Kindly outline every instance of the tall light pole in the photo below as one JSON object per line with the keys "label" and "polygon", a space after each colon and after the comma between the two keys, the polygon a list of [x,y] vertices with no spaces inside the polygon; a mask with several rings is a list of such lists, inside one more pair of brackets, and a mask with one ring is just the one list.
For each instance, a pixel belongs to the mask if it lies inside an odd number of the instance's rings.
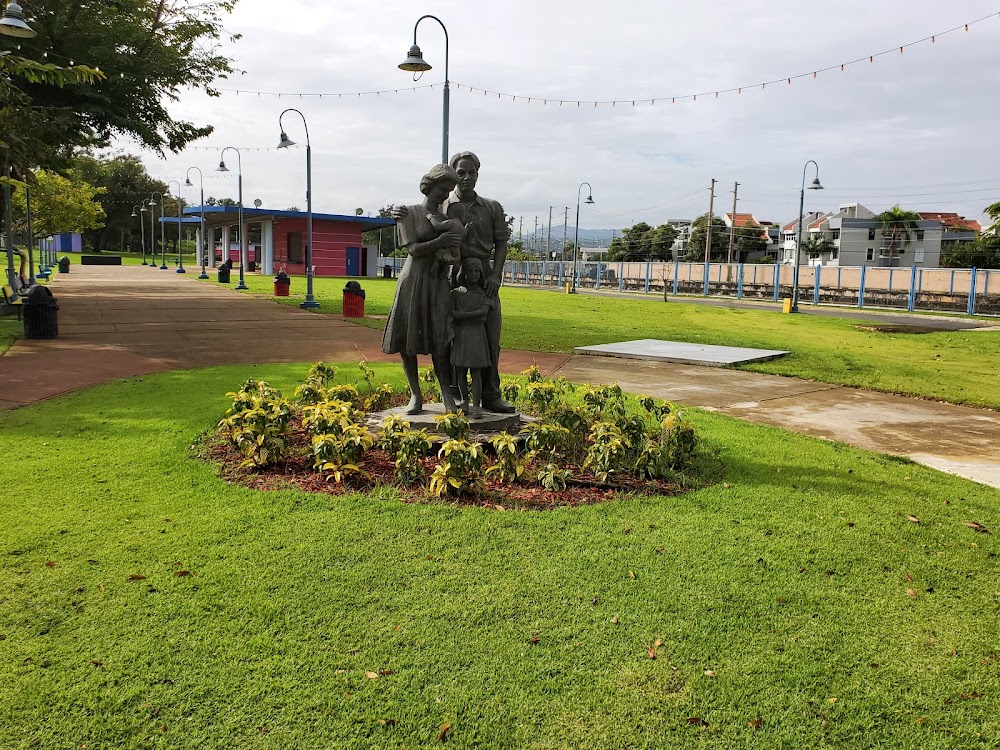
{"label": "tall light pole", "polygon": [[139,218],[139,221],[141,233],[141,245],[143,257],[143,265],[146,265],[145,254],[144,220],[141,214],[146,212],[146,207],[144,202],[142,202],[138,205],[133,206],[133,212],[131,216],[133,218]]}
{"label": "tall light pole", "polygon": [[443,120],[442,163],[447,165],[449,156],[448,152],[449,136],[449,99],[450,95],[449,78],[449,39],[447,29],[440,19],[432,15],[423,15],[415,22],[413,43],[404,62],[397,66],[402,70],[416,73],[431,70],[432,66],[423,60],[421,51],[417,43],[417,28],[422,20],[430,18],[437,22],[445,33],[445,77],[443,91]]}
{"label": "tall light pole", "polygon": [[794,268],[791,312],[798,312],[798,297],[799,275],[803,224],[805,183],[808,165],[811,164],[815,167],[816,175],[809,187],[812,190],[818,190],[823,189],[818,177],[818,165],[814,160],[810,160],[805,163],[803,170],[802,183],[800,194],[800,208],[797,233],[797,238],[795,251],[796,255]]}
{"label": "tall light pole", "polygon": [[580,202],[583,184],[588,186],[588,197],[585,202],[587,204],[593,204],[592,192],[592,188],[588,182],[582,182],[578,188],[578,197],[576,209],[575,236],[573,254],[573,263],[571,287],[571,293],[576,293],[576,287],[578,272],[579,232]]}
{"label": "tall light pole", "polygon": [[304,126],[307,140],[306,149],[306,189],[307,211],[307,242],[305,250],[306,273],[307,289],[305,299],[299,306],[303,309],[311,309],[320,307],[313,294],[313,266],[312,262],[313,246],[313,225],[311,175],[311,147],[307,122],[303,114],[298,109],[290,108],[283,111],[279,116],[280,140],[278,148],[286,148],[296,144],[288,138],[281,123],[284,114],[291,111],[296,112],[302,119]]}
{"label": "tall light pole", "polygon": [[[165,257],[165,226],[163,222],[164,210],[164,195],[160,192],[154,191],[151,195],[148,205],[151,211],[151,238],[155,237],[155,232],[153,232],[153,221],[155,210],[156,202],[153,197],[158,195],[160,198],[161,217],[160,215],[161,239],[160,245],[161,249],[161,263],[160,270],[166,270]],[[155,259],[155,243],[151,242],[152,246],[151,259],[150,267],[156,268]]]}
{"label": "tall light pole", "polygon": [[[224,160],[224,155],[227,150],[232,150],[237,154],[238,168],[238,221],[239,223],[238,234],[240,261],[239,282],[235,288],[238,290],[244,290],[248,289],[244,280],[244,268],[247,261],[245,256],[244,239],[243,198],[241,155],[239,150],[234,147],[225,147],[221,153],[220,164],[216,171],[226,172],[230,171],[227,167]],[[228,257],[228,247],[227,249],[227,259]]]}
{"label": "tall light pole", "polygon": [[200,178],[200,236],[202,268],[201,273],[198,277],[200,279],[209,279],[206,269],[207,259],[207,241],[205,233],[204,199],[203,180],[203,174],[199,167],[194,166],[187,169],[185,185],[193,188],[193,184],[190,180],[190,174],[191,170],[197,170]]}
{"label": "tall light pole", "polygon": [[[4,184],[3,193],[5,206],[4,213],[4,234],[6,243],[8,283],[15,298],[21,286],[20,280],[14,268],[13,227],[12,208],[11,203],[12,197],[10,181],[11,177],[11,154],[8,149],[5,170],[6,180]],[[15,2],[10,2],[0,18],[0,34],[23,39],[34,38],[37,34],[26,24],[21,7]]]}
{"label": "tall light pole", "polygon": [[160,195],[162,201],[162,194],[158,193],[154,191],[146,205],[149,207],[150,217],[151,236],[150,237],[150,259],[149,266],[154,269],[157,268],[155,261],[155,230],[154,223],[156,202],[153,197],[155,195]]}
{"label": "tall light pole", "polygon": [[178,189],[176,196],[177,218],[178,225],[177,228],[177,259],[178,265],[175,273],[186,273],[183,264],[183,258],[181,249],[182,239],[181,206],[181,184],[179,180],[169,180],[168,186],[176,184]]}

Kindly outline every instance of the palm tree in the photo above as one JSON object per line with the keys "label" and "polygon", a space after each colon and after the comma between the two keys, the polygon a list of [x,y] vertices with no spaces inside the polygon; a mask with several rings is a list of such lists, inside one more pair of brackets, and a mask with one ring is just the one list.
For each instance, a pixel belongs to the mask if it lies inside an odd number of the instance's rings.
{"label": "palm tree", "polygon": [[876,218],[880,223],[885,246],[889,251],[889,265],[892,266],[897,251],[909,246],[912,233],[917,229],[917,222],[920,218],[916,212],[903,210],[898,204],[879,214]]}
{"label": "palm tree", "polygon": [[802,244],[802,251],[806,253],[807,257],[812,259],[821,257],[824,253],[829,253],[836,250],[836,244],[828,237],[821,232],[812,232],[809,236]]}

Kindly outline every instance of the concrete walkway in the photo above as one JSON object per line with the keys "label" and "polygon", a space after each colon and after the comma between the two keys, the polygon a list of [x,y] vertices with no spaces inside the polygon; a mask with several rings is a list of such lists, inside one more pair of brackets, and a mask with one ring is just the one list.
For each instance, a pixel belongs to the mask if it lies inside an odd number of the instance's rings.
{"label": "concrete walkway", "polygon": [[[398,361],[398,357],[381,353],[381,331],[346,322],[337,316],[320,315],[259,299],[182,274],[139,266],[74,266],[70,274],[54,276],[51,287],[59,302],[59,339],[48,341],[18,340],[0,360],[0,409],[14,408],[112,379],[176,369],[243,363],[334,361]],[[535,362],[546,375],[562,375],[575,382],[620,383],[623,388],[818,437],[841,441],[861,448],[905,456],[924,464],[1000,488],[1000,413],[813,382],[727,369],[600,357],[503,350],[500,369],[515,374]]]}

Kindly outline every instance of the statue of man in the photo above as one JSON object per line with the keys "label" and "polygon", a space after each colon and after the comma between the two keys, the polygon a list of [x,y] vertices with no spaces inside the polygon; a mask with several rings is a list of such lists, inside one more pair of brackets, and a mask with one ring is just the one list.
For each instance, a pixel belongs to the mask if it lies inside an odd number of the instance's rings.
{"label": "statue of man", "polygon": [[481,162],[473,152],[465,151],[452,156],[449,163],[459,176],[459,183],[443,205],[445,212],[450,204],[462,204],[468,230],[461,243],[460,250],[462,259],[473,257],[480,260],[484,268],[486,293],[494,302],[486,319],[486,328],[491,360],[491,365],[483,374],[482,406],[487,410],[500,413],[513,413],[516,409],[502,398],[498,370],[502,316],[498,290],[502,283],[503,268],[507,253],[510,233],[503,208],[499,202],[478,195],[475,190]]}

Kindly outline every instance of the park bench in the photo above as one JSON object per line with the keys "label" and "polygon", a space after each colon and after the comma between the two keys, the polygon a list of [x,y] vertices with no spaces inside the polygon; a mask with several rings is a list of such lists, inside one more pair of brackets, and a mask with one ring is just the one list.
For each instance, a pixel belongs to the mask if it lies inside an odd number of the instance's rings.
{"label": "park bench", "polygon": [[0,309],[0,315],[4,315],[17,314],[19,321],[21,318],[23,303],[23,296],[14,293],[11,287],[3,284],[2,289],[3,300]]}

